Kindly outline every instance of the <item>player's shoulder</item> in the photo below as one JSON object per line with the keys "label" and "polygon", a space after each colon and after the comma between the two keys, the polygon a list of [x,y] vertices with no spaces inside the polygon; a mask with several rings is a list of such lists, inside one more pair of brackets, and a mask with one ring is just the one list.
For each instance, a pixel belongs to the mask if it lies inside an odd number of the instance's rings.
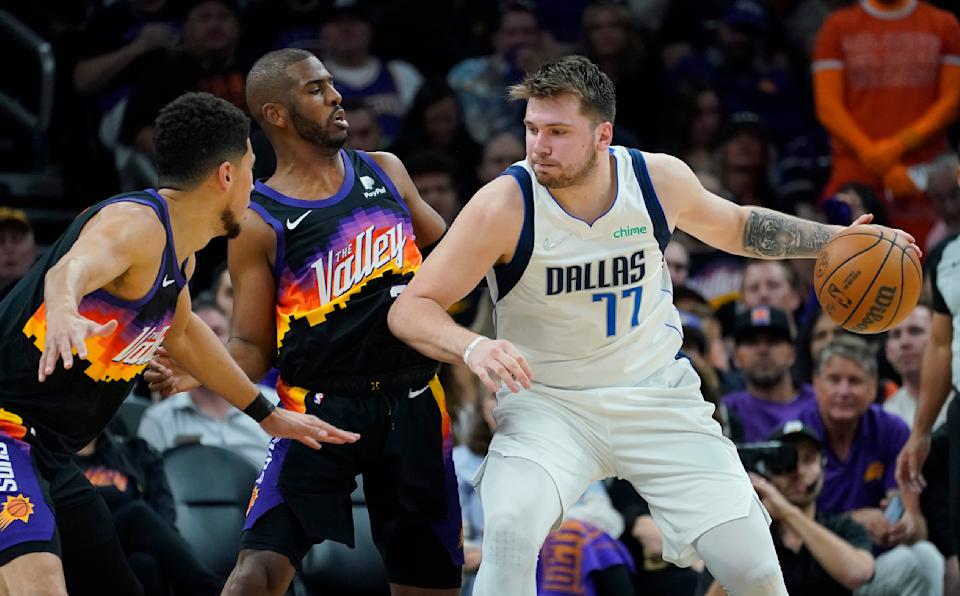
{"label": "player's shoulder", "polygon": [[120,239],[126,238],[136,245],[148,246],[157,242],[165,243],[167,235],[165,226],[157,210],[149,205],[132,201],[119,200],[105,205],[98,209],[96,214],[89,220],[82,233],[85,234],[92,230]]}
{"label": "player's shoulder", "polygon": [[694,172],[684,161],[672,155],[664,153],[653,153],[641,152],[649,176],[655,191],[661,199],[665,196],[683,196],[685,192],[695,189],[699,182]]}
{"label": "player's shoulder", "polygon": [[[406,167],[401,159],[393,153],[386,151],[376,151],[366,153],[383,171],[388,176],[392,179],[403,179],[409,176]],[[364,152],[357,150],[354,152],[359,155]]]}

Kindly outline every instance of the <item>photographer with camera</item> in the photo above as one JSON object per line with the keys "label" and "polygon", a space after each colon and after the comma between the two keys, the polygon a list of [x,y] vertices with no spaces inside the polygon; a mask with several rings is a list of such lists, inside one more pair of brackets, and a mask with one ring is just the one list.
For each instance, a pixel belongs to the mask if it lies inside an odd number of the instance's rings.
{"label": "photographer with camera", "polygon": [[[871,553],[872,542],[866,530],[845,514],[833,515],[817,510],[816,501],[823,484],[823,455],[820,437],[814,430],[797,420],[791,420],[775,431],[766,443],[742,446],[741,456],[750,473],[754,487],[774,521],[771,531],[787,587],[790,594],[815,594],[822,596],[856,594],[893,594],[893,592],[865,590],[874,575],[874,559]],[[724,594],[716,583],[707,594],[713,595]]]}

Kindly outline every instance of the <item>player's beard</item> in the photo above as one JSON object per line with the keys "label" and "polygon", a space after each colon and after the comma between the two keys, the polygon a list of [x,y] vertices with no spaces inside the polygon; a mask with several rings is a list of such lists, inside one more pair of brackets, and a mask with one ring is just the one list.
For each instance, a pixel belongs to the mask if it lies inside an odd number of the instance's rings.
{"label": "player's beard", "polygon": [[303,139],[318,147],[334,153],[343,147],[347,139],[347,131],[339,129],[333,132],[333,114],[325,124],[317,123],[302,115],[295,107],[290,106],[291,121],[298,135]]}
{"label": "player's beard", "polygon": [[241,229],[241,225],[233,213],[227,206],[221,211],[220,218],[221,224],[228,239],[236,238],[240,233]]}
{"label": "player's beard", "polygon": [[538,183],[549,189],[559,189],[577,185],[584,181],[596,166],[598,160],[596,151],[590,149],[584,163],[572,173],[569,174],[562,172],[556,175],[550,174],[545,174],[534,170]]}

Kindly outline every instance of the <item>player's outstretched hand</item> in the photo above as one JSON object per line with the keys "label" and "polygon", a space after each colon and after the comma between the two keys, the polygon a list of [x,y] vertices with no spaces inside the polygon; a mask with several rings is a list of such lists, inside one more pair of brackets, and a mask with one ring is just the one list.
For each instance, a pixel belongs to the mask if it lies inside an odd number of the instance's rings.
{"label": "player's outstretched hand", "polygon": [[921,492],[926,486],[926,482],[922,474],[922,469],[929,453],[931,445],[930,435],[912,433],[897,458],[895,476],[901,490],[911,490],[917,493]]}
{"label": "player's outstretched hand", "polygon": [[512,392],[516,393],[520,391],[521,386],[528,389],[531,385],[532,373],[525,359],[509,341],[484,338],[470,353],[466,359],[467,366],[477,375],[487,388],[495,392],[499,389],[499,384],[494,376],[503,381]]}
{"label": "player's outstretched hand", "polygon": [[82,360],[87,358],[86,339],[90,337],[111,335],[117,328],[119,323],[115,319],[101,324],[84,317],[76,310],[62,310],[46,312],[46,330],[43,349],[38,366],[38,381],[43,382],[54,371],[58,360],[62,359],[64,369],[71,369],[74,361],[73,351],[75,350],[78,358]]}
{"label": "player's outstretched hand", "polygon": [[200,383],[185,371],[169,354],[164,348],[160,347],[156,352],[153,359],[148,363],[148,368],[144,373],[144,378],[147,382],[151,391],[159,393],[165,397],[199,387]]}
{"label": "player's outstretched hand", "polygon": [[356,442],[360,438],[359,434],[343,430],[325,422],[313,415],[299,413],[277,408],[260,423],[262,429],[269,434],[275,437],[294,439],[314,449],[321,449],[321,443],[339,444]]}
{"label": "player's outstretched hand", "polygon": [[[887,231],[895,234],[906,241],[911,249],[915,251],[918,258],[922,258],[922,252],[916,244],[915,238],[907,232],[899,229],[895,229],[875,224],[875,226]],[[863,225],[870,224],[873,220],[873,215],[869,213],[866,213],[857,218],[849,227],[854,227],[858,225]]]}

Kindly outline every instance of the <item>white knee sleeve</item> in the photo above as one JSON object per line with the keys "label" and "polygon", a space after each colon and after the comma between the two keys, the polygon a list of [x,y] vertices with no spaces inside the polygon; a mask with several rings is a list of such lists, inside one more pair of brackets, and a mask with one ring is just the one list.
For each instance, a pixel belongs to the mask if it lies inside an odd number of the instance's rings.
{"label": "white knee sleeve", "polygon": [[480,488],[480,496],[484,514],[484,526],[481,562],[473,592],[474,596],[500,596],[505,595],[536,596],[535,578],[537,555],[552,526],[562,513],[560,501],[555,483],[541,466],[528,460],[491,453],[488,457]]}
{"label": "white knee sleeve", "polygon": [[786,596],[787,593],[768,525],[759,504],[754,500],[748,517],[724,523],[705,532],[696,542],[696,549],[717,581],[724,587],[730,596]]}

